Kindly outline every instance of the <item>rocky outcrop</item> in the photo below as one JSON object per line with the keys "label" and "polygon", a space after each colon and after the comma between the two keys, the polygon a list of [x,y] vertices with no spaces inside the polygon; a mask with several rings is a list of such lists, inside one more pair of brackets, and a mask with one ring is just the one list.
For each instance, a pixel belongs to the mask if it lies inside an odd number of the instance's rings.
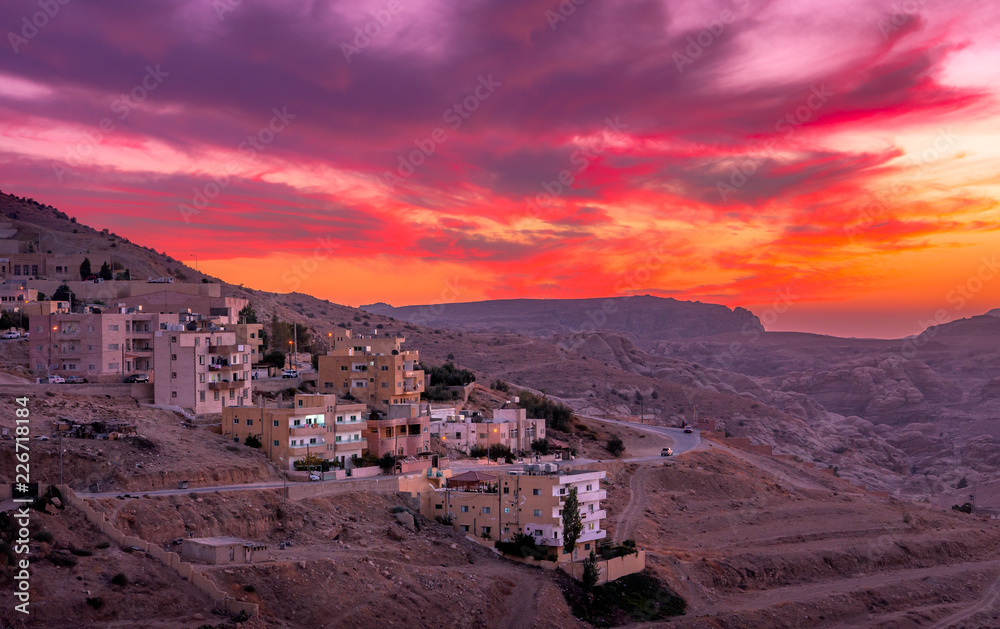
{"label": "rocky outcrop", "polygon": [[742,331],[763,331],[760,320],[748,310],[698,302],[687,302],[647,295],[643,296],[585,299],[555,300],[520,299],[417,306],[393,307],[383,303],[362,306],[362,310],[419,324],[476,331],[516,332],[538,337],[561,335],[569,337],[571,346],[581,343],[586,335],[597,330],[615,331],[627,335],[643,348],[658,340],[693,338]]}

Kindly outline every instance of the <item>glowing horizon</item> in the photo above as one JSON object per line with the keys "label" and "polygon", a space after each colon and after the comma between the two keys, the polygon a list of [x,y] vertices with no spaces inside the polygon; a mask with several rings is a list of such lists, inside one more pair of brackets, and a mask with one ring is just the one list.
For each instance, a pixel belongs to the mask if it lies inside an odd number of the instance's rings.
{"label": "glowing horizon", "polygon": [[1000,7],[970,2],[906,4],[895,15],[871,0],[834,3],[737,0],[671,3],[643,0],[606,4],[529,0],[456,7],[438,0],[342,2],[170,1],[151,6],[103,2],[64,5],[39,28],[25,30],[39,4],[18,0],[0,8],[8,50],[0,61],[0,189],[52,204],[82,221],[164,251],[226,281],[278,292],[301,291],[345,305],[382,301],[398,305],[504,298],[574,298],[649,294],[747,307],[760,316],[782,293],[795,296],[768,328],[885,337],[910,335],[944,311],[951,320],[1000,307],[1000,277],[994,278],[1000,191],[1000,45],[991,35]]}

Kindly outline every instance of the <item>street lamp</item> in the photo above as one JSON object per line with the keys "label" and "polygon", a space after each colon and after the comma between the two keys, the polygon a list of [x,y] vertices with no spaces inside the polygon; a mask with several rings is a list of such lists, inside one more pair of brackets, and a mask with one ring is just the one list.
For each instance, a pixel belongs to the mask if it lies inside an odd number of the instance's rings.
{"label": "street lamp", "polygon": [[332,332],[328,332],[328,354],[333,351],[332,350]]}

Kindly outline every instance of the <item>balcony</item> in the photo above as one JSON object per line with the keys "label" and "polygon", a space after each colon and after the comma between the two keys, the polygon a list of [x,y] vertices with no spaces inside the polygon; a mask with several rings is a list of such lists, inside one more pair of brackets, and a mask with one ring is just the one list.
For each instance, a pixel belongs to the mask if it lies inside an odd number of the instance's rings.
{"label": "balcony", "polygon": [[222,390],[242,388],[246,381],[242,380],[235,380],[233,381],[224,380],[220,381],[208,382],[209,390]]}
{"label": "balcony", "polygon": [[317,439],[316,443],[303,444],[289,445],[288,447],[295,450],[304,450],[320,448],[321,446],[325,446],[326,442],[322,439]]}
{"label": "balcony", "polygon": [[209,346],[209,354],[228,354],[241,353],[245,351],[243,345],[231,344],[233,345],[215,345]]}
{"label": "balcony", "polygon": [[210,363],[208,366],[209,371],[237,370],[241,369],[244,365],[234,364],[236,365],[231,365],[227,363]]}
{"label": "balcony", "polygon": [[297,436],[305,436],[305,437],[325,434],[326,430],[326,426],[323,424],[309,424],[307,425],[303,425],[290,427],[289,431],[289,435],[294,437]]}
{"label": "balcony", "polygon": [[588,522],[595,521],[607,518],[607,514],[606,510],[602,509],[601,510],[589,511],[584,511],[581,516],[581,517],[584,522]]}

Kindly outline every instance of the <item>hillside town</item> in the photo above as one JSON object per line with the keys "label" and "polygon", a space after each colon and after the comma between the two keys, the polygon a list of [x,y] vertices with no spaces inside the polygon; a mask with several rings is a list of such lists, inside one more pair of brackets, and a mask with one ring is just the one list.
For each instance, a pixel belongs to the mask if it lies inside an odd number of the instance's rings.
{"label": "hillside town", "polygon": [[[351,490],[351,484],[381,478],[411,497],[414,515],[449,528],[518,562],[547,562],[592,585],[644,570],[644,553],[632,542],[613,544],[606,536],[605,470],[573,468],[574,449],[547,434],[545,418],[531,417],[515,392],[503,393],[489,409],[468,403],[474,377],[469,371],[457,382],[435,382],[401,332],[340,328],[323,336],[294,324],[288,346],[276,346],[273,332],[261,321],[248,299],[222,296],[220,283],[191,283],[172,277],[134,279],[122,262],[95,254],[42,254],[37,244],[13,238],[16,231],[10,223],[0,225],[0,292],[3,296],[4,341],[28,344],[28,365],[40,392],[129,397],[142,406],[173,412],[188,428],[214,432],[236,445],[252,448],[281,474],[285,499]],[[279,560],[282,553],[258,541],[242,539],[235,534],[185,540],[179,551],[182,560],[216,565]],[[116,439],[137,433],[123,416],[118,423],[52,422],[52,438]],[[429,401],[423,395],[436,384],[452,401]],[[298,334],[313,336],[309,351],[300,351]]]}

